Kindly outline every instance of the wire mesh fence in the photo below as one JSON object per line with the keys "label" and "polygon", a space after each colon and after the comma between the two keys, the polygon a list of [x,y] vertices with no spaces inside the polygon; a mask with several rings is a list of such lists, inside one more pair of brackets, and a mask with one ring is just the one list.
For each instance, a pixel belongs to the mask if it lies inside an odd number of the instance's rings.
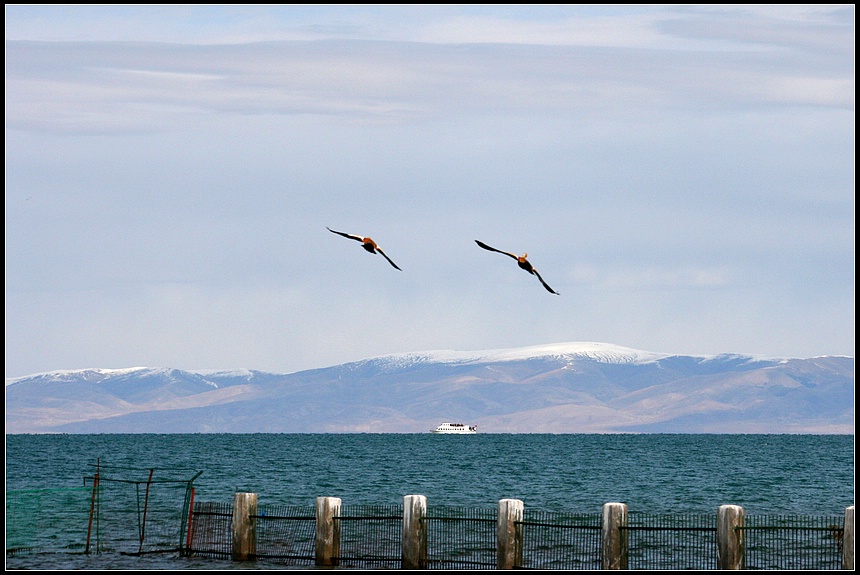
{"label": "wire mesh fence", "polygon": [[6,491],[6,555],[59,552],[74,553],[85,553],[90,521],[90,512],[92,505],[93,489],[89,487],[65,488]]}
{"label": "wire mesh fence", "polygon": [[[277,504],[261,504],[253,517],[256,530],[254,558],[286,565],[315,565],[315,535],[316,525],[315,508],[311,506],[293,506]],[[188,556],[205,557],[216,559],[230,559],[232,555],[232,531],[233,507],[231,503],[211,502],[196,502],[192,514],[189,541],[184,553]]]}
{"label": "wire mesh fence", "polygon": [[716,514],[695,515],[651,514],[631,512],[628,516],[628,569],[689,569],[704,570],[717,568]]}
{"label": "wire mesh fence", "polygon": [[316,521],[314,506],[295,506],[275,504],[259,505],[256,521],[257,536],[256,557],[284,565],[313,565],[315,561],[315,531]]}
{"label": "wire mesh fence", "polygon": [[844,530],[844,517],[832,516],[759,515],[746,517],[743,529],[746,549],[746,569],[813,570],[842,569],[842,546]]}
{"label": "wire mesh fence", "polygon": [[97,490],[96,503],[97,509],[95,515],[90,550],[97,553],[139,553],[178,550],[181,546],[182,514],[182,504],[185,494],[184,488],[177,494],[175,486],[150,490],[148,494],[142,493],[136,488],[128,489],[128,485],[110,481],[102,481]]}
{"label": "wire mesh fence", "polygon": [[337,559],[337,564],[342,567],[371,568],[400,568],[402,558],[402,531],[403,509],[402,505],[348,505],[342,507],[340,519],[334,518],[340,522],[340,555]]}
{"label": "wire mesh fence", "polygon": [[[6,538],[7,554],[113,552],[132,555],[177,549],[183,555],[231,561],[233,503],[195,502],[189,516],[185,492],[179,483],[103,481],[96,487],[7,491]],[[842,569],[843,516],[747,515],[743,526],[746,569],[815,570]],[[716,514],[684,515],[629,512],[626,526],[628,566],[630,570],[671,569],[713,569],[717,568]],[[519,526],[522,530],[522,557],[519,569],[601,569],[602,514],[571,514],[525,509]],[[496,569],[498,509],[428,506],[424,519],[427,537],[427,569]],[[338,521],[340,544],[336,565],[346,568],[400,568],[402,564],[403,505],[343,505]],[[260,505],[255,516],[255,558],[285,565],[314,567],[316,527],[315,506]]]}
{"label": "wire mesh fence", "polygon": [[424,519],[427,526],[427,567],[431,569],[496,569],[497,509],[489,509],[442,506],[433,506],[428,508],[427,515]]}
{"label": "wire mesh fence", "polygon": [[592,570],[601,569],[601,532],[602,518],[601,514],[566,514],[524,509],[523,522],[523,553],[522,568],[537,569]]}
{"label": "wire mesh fence", "polygon": [[171,477],[168,470],[100,467],[93,476],[84,479],[92,484],[92,519],[90,532],[86,545],[86,552],[135,554],[173,552],[180,551],[186,545],[188,527],[187,518],[193,490],[191,480]]}
{"label": "wire mesh fence", "polygon": [[185,554],[191,556],[207,557],[215,559],[230,559],[232,555],[232,503],[214,502],[195,502],[190,523],[188,543],[185,550]]}

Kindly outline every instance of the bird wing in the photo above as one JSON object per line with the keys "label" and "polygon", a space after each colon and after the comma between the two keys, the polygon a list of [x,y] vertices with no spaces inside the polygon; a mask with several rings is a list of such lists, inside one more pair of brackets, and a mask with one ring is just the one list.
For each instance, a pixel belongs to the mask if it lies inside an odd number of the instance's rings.
{"label": "bird wing", "polygon": [[395,268],[401,271],[403,271],[377,246],[376,251],[380,254]]}
{"label": "bird wing", "polygon": [[364,238],[360,236],[356,235],[333,230],[327,227],[327,229],[331,232],[342,236],[348,238],[356,240],[360,242],[363,242]]}
{"label": "bird wing", "polygon": [[504,254],[509,256],[515,259],[519,259],[516,255],[512,253],[503,251],[492,247],[478,240],[475,240],[478,245],[479,246],[484,249],[487,250]]}
{"label": "bird wing", "polygon": [[537,270],[533,268],[532,273],[538,278],[540,282],[546,290],[556,295],[560,295],[560,294],[551,288],[543,279],[537,271]]}

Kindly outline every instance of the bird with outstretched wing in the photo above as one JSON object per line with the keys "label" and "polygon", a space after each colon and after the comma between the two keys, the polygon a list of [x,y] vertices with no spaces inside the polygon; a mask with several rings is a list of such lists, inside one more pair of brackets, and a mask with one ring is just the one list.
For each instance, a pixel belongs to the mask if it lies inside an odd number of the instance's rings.
{"label": "bird with outstretched wing", "polygon": [[333,230],[327,227],[330,232],[337,234],[341,236],[361,242],[363,248],[371,254],[379,253],[381,255],[395,268],[402,271],[383,251],[374,240],[369,237],[365,237],[357,235]]}
{"label": "bird with outstretched wing", "polygon": [[540,282],[547,291],[556,295],[561,295],[551,288],[543,279],[537,271],[527,259],[527,253],[525,253],[521,256],[508,252],[494,248],[478,240],[475,240],[479,247],[491,251],[506,255],[516,260],[519,267],[524,270],[537,277]]}

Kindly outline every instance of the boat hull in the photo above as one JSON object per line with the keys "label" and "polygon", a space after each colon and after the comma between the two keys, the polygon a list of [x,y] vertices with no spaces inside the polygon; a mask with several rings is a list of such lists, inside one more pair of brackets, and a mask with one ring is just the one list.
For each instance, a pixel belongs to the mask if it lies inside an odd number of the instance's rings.
{"label": "boat hull", "polygon": [[477,426],[468,425],[457,423],[446,423],[441,424],[431,431],[433,434],[477,434]]}

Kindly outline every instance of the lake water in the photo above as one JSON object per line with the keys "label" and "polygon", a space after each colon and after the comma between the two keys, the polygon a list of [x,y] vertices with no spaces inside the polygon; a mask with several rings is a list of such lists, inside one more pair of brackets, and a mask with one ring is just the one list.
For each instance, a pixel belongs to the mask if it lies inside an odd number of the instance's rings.
{"label": "lake water", "polygon": [[[261,504],[313,505],[317,496],[341,497],[343,504],[400,504],[404,495],[425,494],[429,505],[495,508],[500,498],[520,498],[527,508],[576,513],[596,513],[607,502],[626,502],[631,512],[666,513],[714,513],[721,504],[742,505],[748,514],[842,515],[846,507],[854,504],[854,435],[518,434],[439,435],[427,434],[202,434],[6,435],[6,490],[81,487],[85,476],[92,476],[95,464],[143,469],[168,469],[175,476],[189,479],[200,472],[195,482],[197,501],[231,502],[235,491],[257,492]],[[101,557],[24,557],[7,558],[7,568],[231,569],[229,562],[201,563],[154,558],[112,559]]]}

